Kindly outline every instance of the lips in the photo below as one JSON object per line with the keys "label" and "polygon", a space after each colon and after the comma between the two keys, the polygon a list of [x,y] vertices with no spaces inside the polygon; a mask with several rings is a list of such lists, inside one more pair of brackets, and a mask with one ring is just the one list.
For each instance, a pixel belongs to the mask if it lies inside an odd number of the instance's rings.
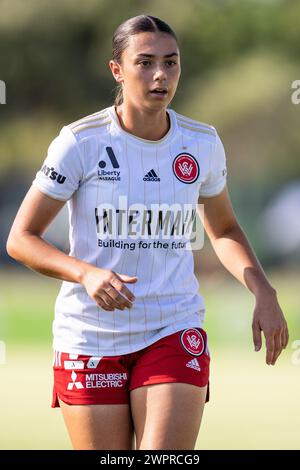
{"label": "lips", "polygon": [[169,91],[165,88],[158,88],[160,87],[156,88],[152,90],[150,90],[151,95],[152,94],[161,95],[163,96],[167,94],[168,92]]}

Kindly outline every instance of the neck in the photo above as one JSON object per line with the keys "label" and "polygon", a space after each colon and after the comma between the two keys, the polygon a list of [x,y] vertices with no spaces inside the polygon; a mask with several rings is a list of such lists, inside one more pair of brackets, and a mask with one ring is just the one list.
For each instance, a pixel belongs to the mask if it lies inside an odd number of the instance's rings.
{"label": "neck", "polygon": [[170,127],[168,114],[165,108],[159,110],[151,111],[142,109],[138,109],[123,102],[121,105],[115,108],[121,127],[126,131],[138,137],[149,140],[159,140],[165,136]]}

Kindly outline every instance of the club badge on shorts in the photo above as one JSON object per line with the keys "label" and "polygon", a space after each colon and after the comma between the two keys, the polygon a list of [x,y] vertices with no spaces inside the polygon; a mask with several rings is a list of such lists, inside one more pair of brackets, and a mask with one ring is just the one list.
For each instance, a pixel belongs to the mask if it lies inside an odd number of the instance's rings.
{"label": "club badge on shorts", "polygon": [[194,156],[190,154],[186,153],[181,153],[176,156],[173,162],[173,171],[178,180],[186,184],[190,184],[196,181],[198,177],[200,172],[198,163]]}
{"label": "club badge on shorts", "polygon": [[195,356],[199,356],[202,355],[205,349],[205,341],[203,336],[201,332],[198,330],[194,328],[190,328],[185,330],[181,333],[180,340],[182,345],[186,351]]}

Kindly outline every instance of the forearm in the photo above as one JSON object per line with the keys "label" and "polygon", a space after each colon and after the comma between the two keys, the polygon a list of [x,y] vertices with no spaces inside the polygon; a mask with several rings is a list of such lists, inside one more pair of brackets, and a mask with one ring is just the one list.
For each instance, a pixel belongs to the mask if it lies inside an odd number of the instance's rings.
{"label": "forearm", "polygon": [[222,236],[211,241],[213,248],[221,262],[227,270],[256,296],[263,292],[277,293],[275,290],[270,284],[248,240],[240,226],[236,225]]}
{"label": "forearm", "polygon": [[90,265],[83,261],[79,260],[64,253],[37,235],[26,232],[18,235],[17,234],[10,236],[7,245],[8,254],[17,261],[38,272],[51,277],[72,282],[81,282],[86,271]]}

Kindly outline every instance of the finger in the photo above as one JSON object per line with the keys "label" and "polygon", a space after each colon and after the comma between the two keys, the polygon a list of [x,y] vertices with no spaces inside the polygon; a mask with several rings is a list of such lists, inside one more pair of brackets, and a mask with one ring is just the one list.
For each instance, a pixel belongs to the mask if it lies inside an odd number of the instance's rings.
{"label": "finger", "polygon": [[130,308],[132,307],[132,303],[130,302],[124,297],[120,294],[118,290],[117,290],[112,286],[110,285],[109,287],[105,289],[105,293],[108,297],[111,305],[118,309],[123,310],[126,308]]}
{"label": "finger", "polygon": [[284,345],[285,343],[285,327],[283,327],[281,333],[281,343],[282,351],[285,347]]}
{"label": "finger", "polygon": [[282,329],[281,334],[281,344],[282,350],[285,349],[286,333],[285,325]]}
{"label": "finger", "polygon": [[131,302],[133,302],[135,299],[135,297],[133,293],[123,284],[121,284],[121,289],[119,291],[121,295]]}
{"label": "finger", "polygon": [[282,331],[278,332],[280,333],[275,334],[274,339],[274,343],[275,347],[273,357],[271,364],[274,365],[277,359],[281,353],[282,349],[282,344],[281,335]]}
{"label": "finger", "polygon": [[287,324],[286,324],[284,328],[284,336],[283,347],[286,348],[288,344],[289,338],[289,334]]}
{"label": "finger", "polygon": [[114,309],[119,307],[119,304],[111,297],[107,291],[103,289],[100,295],[103,300],[104,300],[105,304]]}
{"label": "finger", "polygon": [[[124,282],[128,282],[124,279],[129,278],[129,276],[116,273],[115,272],[115,277],[112,283],[111,281],[111,284],[125,296],[128,300],[133,301],[135,300],[135,296],[134,295],[124,284]],[[136,282],[137,279],[137,278],[130,278],[132,279],[136,279],[134,282]]]}
{"label": "finger", "polygon": [[112,307],[108,304],[107,304],[99,295],[95,297],[95,300],[98,306],[107,311],[112,311],[115,309]]}
{"label": "finger", "polygon": [[111,286],[107,288],[102,290],[101,295],[105,300],[107,304],[115,308],[122,310],[124,310],[127,306],[123,303],[119,301],[119,298],[121,298],[116,290]]}
{"label": "finger", "polygon": [[[120,305],[124,305],[126,307],[131,308],[132,304],[131,299],[133,300],[133,296],[124,285],[118,278],[114,278],[111,282],[111,287],[112,285],[113,290],[109,290],[109,295],[110,295],[120,303]],[[128,296],[122,293],[128,291]]]}
{"label": "finger", "polygon": [[119,276],[123,282],[129,283],[133,283],[137,282],[138,278],[137,276],[129,276],[125,274],[115,273],[115,274]]}
{"label": "finger", "polygon": [[253,340],[255,348],[255,351],[259,351],[261,348],[262,343],[261,336],[261,330],[259,325],[257,324],[259,323],[253,323],[252,328]]}
{"label": "finger", "polygon": [[272,334],[267,334],[269,335],[265,335],[266,341],[266,362],[269,366],[270,365],[273,359],[273,358],[275,347],[274,335]]}

